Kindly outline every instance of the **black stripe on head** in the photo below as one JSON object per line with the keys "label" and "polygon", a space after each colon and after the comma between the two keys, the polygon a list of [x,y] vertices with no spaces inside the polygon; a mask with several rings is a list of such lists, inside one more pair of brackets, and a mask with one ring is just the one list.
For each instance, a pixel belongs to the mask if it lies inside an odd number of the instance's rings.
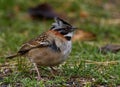
{"label": "black stripe on head", "polygon": [[58,17],[57,16],[56,20],[59,20],[63,22],[63,24],[70,25],[68,26],[73,27],[71,25],[62,19]]}
{"label": "black stripe on head", "polygon": [[65,32],[60,32],[60,34],[65,35],[69,33],[70,32],[63,31]]}
{"label": "black stripe on head", "polygon": [[71,37],[69,36],[65,36],[66,40],[70,41],[71,39]]}
{"label": "black stripe on head", "polygon": [[60,28],[55,30],[56,32],[57,30],[60,34],[65,35],[69,33],[69,31],[65,28]]}

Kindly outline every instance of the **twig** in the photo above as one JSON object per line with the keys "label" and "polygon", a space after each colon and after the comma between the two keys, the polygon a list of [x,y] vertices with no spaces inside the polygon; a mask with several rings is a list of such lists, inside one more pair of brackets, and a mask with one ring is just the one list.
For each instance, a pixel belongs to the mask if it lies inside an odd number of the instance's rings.
{"label": "twig", "polygon": [[110,65],[114,65],[120,63],[120,61],[109,61],[99,62],[88,60],[82,60],[87,64],[91,64],[102,65],[106,65],[104,66]]}

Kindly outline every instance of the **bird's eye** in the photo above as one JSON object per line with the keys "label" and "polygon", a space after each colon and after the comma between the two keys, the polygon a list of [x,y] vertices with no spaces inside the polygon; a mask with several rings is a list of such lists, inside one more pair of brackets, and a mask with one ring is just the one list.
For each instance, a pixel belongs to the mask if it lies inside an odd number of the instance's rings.
{"label": "bird's eye", "polygon": [[52,28],[55,28],[55,26],[52,26]]}
{"label": "bird's eye", "polygon": [[55,28],[55,26],[52,26],[51,29]]}

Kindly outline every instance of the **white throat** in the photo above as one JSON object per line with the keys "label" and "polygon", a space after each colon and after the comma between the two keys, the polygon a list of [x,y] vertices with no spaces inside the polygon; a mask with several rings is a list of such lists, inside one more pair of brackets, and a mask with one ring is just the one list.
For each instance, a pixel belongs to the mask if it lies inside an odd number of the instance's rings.
{"label": "white throat", "polygon": [[64,36],[72,37],[73,36],[73,32],[71,32],[65,35]]}

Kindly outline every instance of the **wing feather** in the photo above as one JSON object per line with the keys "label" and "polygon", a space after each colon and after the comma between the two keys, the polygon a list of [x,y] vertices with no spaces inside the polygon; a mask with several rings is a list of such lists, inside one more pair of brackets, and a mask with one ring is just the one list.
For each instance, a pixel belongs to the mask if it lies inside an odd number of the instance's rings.
{"label": "wing feather", "polygon": [[32,49],[37,48],[50,46],[50,42],[46,39],[48,38],[46,34],[47,33],[44,33],[42,34],[36,38],[31,40],[24,44],[23,45],[18,52],[18,53],[23,54],[24,54],[31,50]]}

